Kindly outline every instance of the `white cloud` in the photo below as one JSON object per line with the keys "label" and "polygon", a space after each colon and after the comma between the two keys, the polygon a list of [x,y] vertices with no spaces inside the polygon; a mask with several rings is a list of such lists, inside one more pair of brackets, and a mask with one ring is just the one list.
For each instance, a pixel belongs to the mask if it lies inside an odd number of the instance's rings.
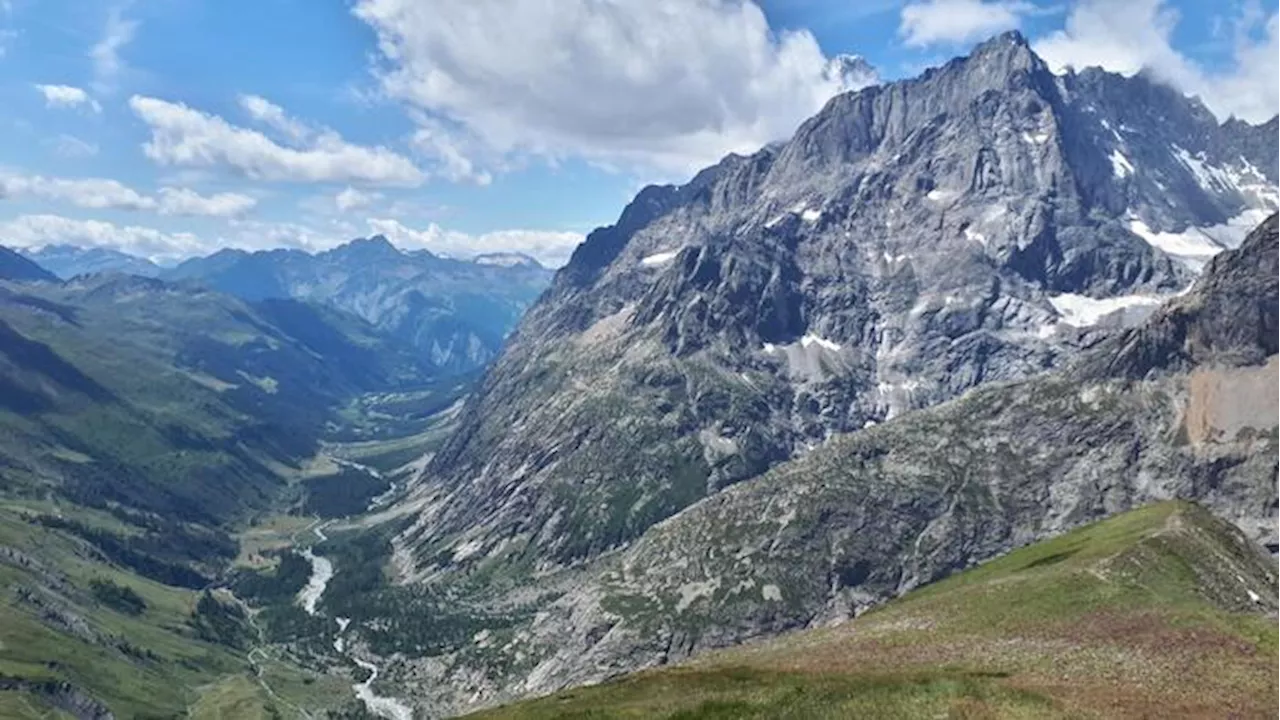
{"label": "white cloud", "polygon": [[91,247],[106,247],[159,261],[172,260],[204,252],[207,248],[195,234],[184,232],[170,233],[147,227],[118,225],[105,221],[75,219],[54,215],[24,215],[0,223],[0,237],[5,237],[5,243],[24,248],[52,244],[70,244]]}
{"label": "white cloud", "polygon": [[683,174],[717,160],[730,151],[749,152],[789,134],[843,86],[809,31],[774,30],[752,0],[429,0],[358,0],[353,12],[376,31],[383,63],[379,76],[384,93],[465,132],[441,135],[438,125],[416,139],[420,148],[436,155],[446,174],[480,178],[471,149],[457,142],[458,137],[477,139],[486,154],[501,158],[524,154],[553,159],[573,156],[599,162],[628,164]]}
{"label": "white cloud", "polygon": [[98,154],[99,150],[98,145],[69,134],[64,133],[44,141],[46,145],[50,146],[56,155],[63,158],[72,159],[91,157]]}
{"label": "white cloud", "polygon": [[438,174],[453,182],[471,182],[485,187],[491,183],[492,177],[489,172],[478,169],[471,158],[485,152],[482,142],[469,136],[461,129],[450,130],[442,123],[419,112],[415,117],[420,127],[412,134],[411,143],[418,152],[436,163]]}
{"label": "white cloud", "polygon": [[226,167],[253,179],[299,182],[349,182],[416,187],[426,176],[409,159],[385,147],[366,147],[348,143],[334,132],[322,132],[303,148],[284,147],[259,132],[233,125],[222,118],[190,108],[186,105],[143,96],[134,96],[129,100],[132,110],[151,127],[151,139],[143,146],[146,155],[157,163],[179,166]]}
{"label": "white cloud", "polygon": [[334,204],[340,212],[367,207],[382,199],[382,194],[361,191],[348,186],[334,197]]}
{"label": "white cloud", "polygon": [[101,40],[90,49],[89,56],[93,64],[95,81],[94,86],[100,93],[108,93],[113,91],[119,76],[126,68],[119,52],[134,39],[138,22],[124,19],[122,7],[115,7],[109,11],[107,22]]}
{"label": "white cloud", "polygon": [[1034,6],[1018,0],[925,0],[906,5],[901,12],[899,32],[909,46],[920,47],[943,43],[959,44],[983,39],[999,32],[1019,27],[1023,16],[1034,10]]}
{"label": "white cloud", "polygon": [[0,177],[0,197],[30,196],[69,203],[78,207],[92,209],[153,210],[158,206],[156,201],[115,180],[100,178],[75,179],[9,175]]}
{"label": "white cloud", "polygon": [[1207,69],[1172,47],[1172,36],[1180,18],[1176,10],[1162,0],[1082,0],[1071,9],[1064,28],[1035,41],[1034,48],[1055,70],[1100,66],[1110,71],[1131,75],[1146,67],[1157,78],[1186,93],[1199,96],[1222,120],[1231,115],[1254,122],[1263,122],[1276,115],[1280,105],[1280,28],[1276,13],[1245,12],[1233,20],[1237,34],[1232,64],[1222,69]]}
{"label": "white cloud", "polygon": [[257,199],[240,193],[221,193],[205,196],[188,189],[165,187],[159,190],[158,208],[162,214],[173,215],[221,217],[232,217],[242,215],[257,206]]}
{"label": "white cloud", "polygon": [[43,95],[47,108],[73,108],[84,106],[96,112],[101,112],[101,106],[84,89],[72,86],[55,84],[36,84],[35,89]]}
{"label": "white cloud", "polygon": [[253,197],[235,193],[220,193],[206,197],[188,189],[161,188],[157,197],[148,196],[115,180],[102,178],[53,178],[40,176],[0,175],[0,197],[12,197],[27,196],[68,203],[80,208],[140,211],[153,211],[168,215],[231,217],[245,213],[258,203]]}
{"label": "white cloud", "polygon": [[499,252],[519,252],[535,258],[548,267],[558,267],[564,265],[573,251],[585,238],[582,234],[570,232],[523,230],[504,230],[476,235],[444,229],[433,222],[423,230],[412,229],[393,219],[369,218],[368,223],[371,233],[384,235],[399,247],[407,249],[424,249],[451,257],[468,258],[481,254]]}
{"label": "white cloud", "polygon": [[291,117],[279,106],[260,96],[254,95],[242,95],[239,100],[242,108],[254,119],[275,129],[283,134],[292,141],[300,143],[305,141],[313,135],[312,130],[303,123]]}
{"label": "white cloud", "polygon": [[[259,250],[286,247],[315,252],[334,247],[350,239],[353,233],[336,234],[332,232],[327,232],[308,225],[292,222],[270,222],[254,220],[233,220],[228,223],[234,233],[217,239],[209,250],[224,247],[235,247],[248,250]],[[339,226],[335,226],[335,230],[339,230]]]}

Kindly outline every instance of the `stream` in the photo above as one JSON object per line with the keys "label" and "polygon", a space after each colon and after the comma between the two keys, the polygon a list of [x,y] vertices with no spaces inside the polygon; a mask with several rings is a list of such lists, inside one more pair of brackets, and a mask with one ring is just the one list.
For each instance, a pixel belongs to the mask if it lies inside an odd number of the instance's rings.
{"label": "stream", "polygon": [[[350,624],[349,618],[335,618],[340,633],[334,644],[334,649],[345,655],[357,665],[369,672],[369,677],[361,683],[354,684],[352,688],[357,698],[363,702],[371,713],[389,720],[413,720],[414,716],[412,708],[397,699],[376,694],[372,687],[379,674],[378,666],[359,657],[347,649],[344,634]],[[316,606],[335,573],[333,563],[323,556],[315,555],[309,547],[299,553],[310,562],[312,571],[307,584],[297,595],[297,601],[309,615],[315,616],[319,614]],[[322,543],[328,539],[323,530],[325,524],[318,524],[312,530],[318,540]]]}

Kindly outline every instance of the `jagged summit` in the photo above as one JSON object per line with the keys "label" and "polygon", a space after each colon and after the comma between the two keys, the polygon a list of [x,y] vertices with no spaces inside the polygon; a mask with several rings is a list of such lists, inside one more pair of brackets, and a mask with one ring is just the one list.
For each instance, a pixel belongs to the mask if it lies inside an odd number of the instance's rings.
{"label": "jagged summit", "polygon": [[513,335],[467,409],[459,430],[435,456],[425,476],[439,499],[412,534],[421,562],[460,541],[488,552],[538,557],[549,566],[591,558],[695,501],[843,434],[949,399],[987,381],[1019,379],[1062,364],[1116,322],[1132,322],[1189,285],[1206,262],[1273,209],[1278,174],[1276,138],[1206,116],[1197,104],[1148,80],[1094,72],[1056,77],[1017,34],[1005,34],[922,76],[836,96],[783,146],[726,158],[681,186],[647,186],[623,211],[616,225],[593,231]]}
{"label": "jagged summit", "polygon": [[401,251],[384,236],[379,234],[366,238],[357,238],[321,254],[354,261],[365,261],[396,258],[402,255]]}
{"label": "jagged summit", "polygon": [[1229,367],[1262,365],[1279,351],[1280,324],[1276,299],[1280,294],[1280,281],[1276,269],[1280,267],[1279,216],[1273,214],[1248,236],[1239,249],[1216,256],[1190,291],[1165,305],[1142,325],[1119,334],[1088,354],[1073,373],[1080,378],[1118,376],[1137,380],[1157,372],[1181,372],[1198,365]]}

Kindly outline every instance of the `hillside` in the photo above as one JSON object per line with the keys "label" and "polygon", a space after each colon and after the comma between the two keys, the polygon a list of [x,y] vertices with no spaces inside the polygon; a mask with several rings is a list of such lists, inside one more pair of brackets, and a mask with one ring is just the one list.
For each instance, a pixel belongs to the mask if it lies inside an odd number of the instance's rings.
{"label": "hillside", "polygon": [[57,282],[58,278],[35,262],[16,252],[7,248],[0,246],[0,280]]}
{"label": "hillside", "polygon": [[1161,717],[1270,717],[1275,707],[1277,637],[1274,563],[1231,526],[1192,504],[1167,502],[1138,509],[1018,550],[918,590],[849,622],[703,656],[688,664],[641,673],[594,687],[578,688],[468,717],[489,720],[572,718],[909,718],[930,717],[1043,718],[1146,717],[1157,706]]}
{"label": "hillside", "polygon": [[[413,351],[386,339],[357,317],[287,298],[250,303],[197,286],[124,275],[89,275],[62,282],[0,282],[0,621],[0,717],[45,717],[55,709],[79,718],[244,717],[307,717],[354,708],[348,665],[299,661],[273,644],[281,621],[255,618],[228,589],[246,566],[266,567],[286,606],[306,580],[306,563],[288,550],[316,515],[335,518],[359,512],[395,486],[393,469],[434,442],[432,417],[466,388],[456,379],[441,383]],[[382,467],[382,471],[344,459],[351,454]],[[299,568],[302,575],[287,578],[274,567]],[[341,438],[366,438],[348,452]]]}

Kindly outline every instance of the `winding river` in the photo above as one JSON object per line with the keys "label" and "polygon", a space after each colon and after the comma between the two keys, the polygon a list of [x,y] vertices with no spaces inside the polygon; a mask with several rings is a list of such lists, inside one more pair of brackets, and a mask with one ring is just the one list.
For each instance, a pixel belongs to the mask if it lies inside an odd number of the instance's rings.
{"label": "winding river", "polygon": [[[391,720],[413,720],[414,714],[412,708],[395,698],[377,695],[372,687],[379,674],[379,667],[348,650],[343,635],[350,624],[349,618],[334,618],[339,628],[339,635],[334,644],[335,650],[344,654],[358,666],[369,672],[369,678],[352,686],[355,695],[374,715]],[[310,562],[312,571],[307,584],[297,595],[297,601],[310,616],[318,616],[317,605],[335,572],[332,562],[325,557],[314,554],[309,547],[299,553]],[[321,543],[328,539],[323,530],[324,523],[313,527],[313,532]]]}

